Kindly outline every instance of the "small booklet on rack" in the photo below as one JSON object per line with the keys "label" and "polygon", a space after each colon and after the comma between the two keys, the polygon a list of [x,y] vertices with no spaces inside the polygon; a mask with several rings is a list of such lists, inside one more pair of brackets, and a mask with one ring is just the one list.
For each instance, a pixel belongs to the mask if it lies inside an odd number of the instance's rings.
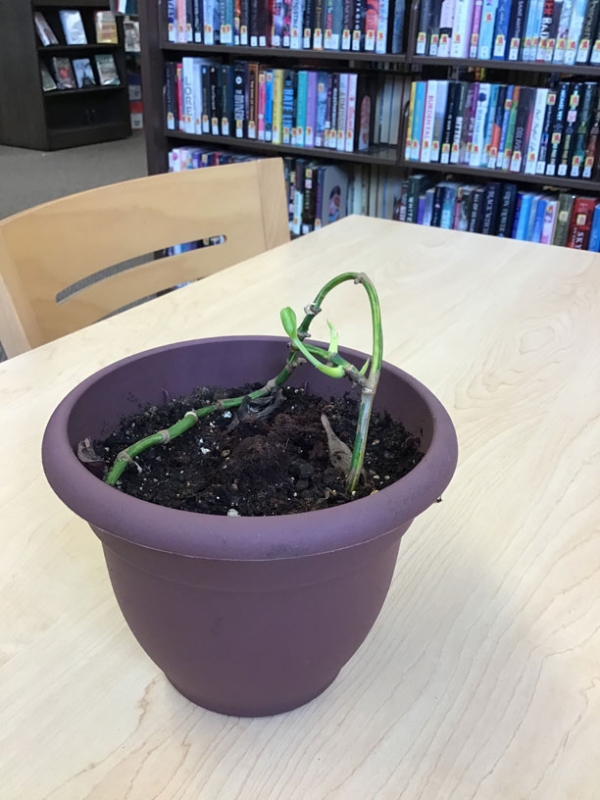
{"label": "small booklet on rack", "polygon": [[73,72],[71,63],[68,58],[53,58],[52,62],[56,80],[59,89],[73,89],[77,88],[75,78]]}
{"label": "small booklet on rack", "polygon": [[41,41],[44,46],[54,45],[58,45],[59,43],[57,38],[44,16],[41,12],[35,12],[34,17],[35,24],[38,35]]}
{"label": "small booklet on rack", "polygon": [[87,44],[87,40],[80,11],[70,9],[68,10],[59,10],[60,17],[66,41],[68,45],[80,45]]}
{"label": "small booklet on rack", "polygon": [[128,53],[139,53],[141,49],[140,46],[140,39],[139,20],[125,19],[123,23],[124,29],[125,51]]}
{"label": "small booklet on rack", "polygon": [[118,36],[116,20],[114,14],[110,11],[98,11],[94,13],[96,36],[96,42],[99,44],[118,44]]}
{"label": "small booklet on rack", "polygon": [[121,84],[119,77],[114,58],[112,54],[97,54],[95,57],[97,69],[101,86],[117,86]]}
{"label": "small booklet on rack", "polygon": [[45,63],[41,62],[40,65],[40,70],[42,82],[42,87],[44,92],[49,92],[57,90],[57,85]]}
{"label": "small booklet on rack", "polygon": [[95,86],[97,85],[91,62],[89,58],[83,58],[79,59],[74,59],[72,62],[77,82],[78,88],[85,88]]}

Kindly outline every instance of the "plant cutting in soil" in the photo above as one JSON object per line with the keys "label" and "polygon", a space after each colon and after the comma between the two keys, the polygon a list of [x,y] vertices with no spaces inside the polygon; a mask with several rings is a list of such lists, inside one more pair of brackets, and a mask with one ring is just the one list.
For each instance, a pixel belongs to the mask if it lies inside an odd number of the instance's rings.
{"label": "plant cutting in soil", "polygon": [[[372,411],[382,365],[383,339],[379,299],[374,285],[364,273],[343,273],[327,283],[306,310],[300,326],[291,307],[281,309],[281,320],[289,341],[289,353],[281,371],[265,384],[230,390],[199,388],[191,396],[174,399],[159,407],[153,405],[123,420],[119,429],[102,442],[81,442],[78,455],[93,471],[104,473],[105,482],[125,492],[160,505],[203,513],[251,516],[293,513],[331,506],[364,497],[398,480],[420,462],[419,439],[407,432],[400,423]],[[372,355],[360,371],[338,353],[338,331],[329,322],[330,340],[327,350],[307,343],[310,326],[329,292],[347,280],[364,286],[370,303],[373,334]],[[285,386],[297,366],[306,362],[331,378],[348,379],[351,389],[344,397],[327,399],[310,394],[309,382],[298,390]]]}

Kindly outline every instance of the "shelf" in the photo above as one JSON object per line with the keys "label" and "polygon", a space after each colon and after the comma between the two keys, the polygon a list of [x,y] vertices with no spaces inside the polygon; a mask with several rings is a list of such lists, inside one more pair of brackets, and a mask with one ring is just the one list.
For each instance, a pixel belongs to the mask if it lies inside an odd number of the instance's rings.
{"label": "shelf", "polygon": [[46,8],[50,7],[57,8],[74,8],[78,9],[85,8],[96,8],[100,10],[107,10],[109,5],[108,0],[33,0],[33,4],[34,8]]}
{"label": "shelf", "polygon": [[600,78],[600,66],[588,64],[581,64],[570,66],[558,64],[550,64],[526,61],[502,61],[473,59],[441,58],[430,56],[421,56],[413,55],[408,57],[408,63],[419,66],[438,66],[444,68],[450,67],[469,68],[485,68],[489,70],[516,71],[524,72],[566,74],[589,76]]}
{"label": "shelf", "polygon": [[72,89],[57,89],[43,93],[45,98],[65,97],[106,92],[122,91],[128,87],[121,85],[118,86],[94,86]]}
{"label": "shelf", "polygon": [[528,183],[543,186],[596,192],[600,191],[600,183],[593,180],[533,175],[481,168],[476,168],[463,165],[432,163],[427,163],[403,160],[401,164],[404,168],[420,171],[432,171],[447,174],[462,175],[486,179],[490,181],[495,180],[510,181],[516,183]]}
{"label": "shelf", "polygon": [[118,49],[120,45],[117,43],[87,43],[89,44],[73,45],[50,45],[48,46],[38,45],[38,51],[46,53],[63,53],[72,51],[107,50],[113,50]]}
{"label": "shelf", "polygon": [[324,148],[308,148],[268,143],[268,142],[222,136],[188,134],[181,131],[168,131],[164,132],[167,138],[199,143],[212,146],[219,145],[239,148],[243,150],[268,153],[276,155],[292,155],[309,158],[318,158],[326,160],[338,160],[342,161],[392,166],[396,165],[397,151],[395,147],[375,147],[366,152],[345,152]]}
{"label": "shelf", "polygon": [[119,139],[128,137],[131,133],[129,125],[122,122],[107,122],[93,125],[58,128],[49,128],[48,133],[49,149],[52,150],[91,144]]}
{"label": "shelf", "polygon": [[352,61],[375,62],[407,63],[406,54],[379,54],[363,52],[320,50],[301,50],[285,48],[258,47],[227,45],[217,45],[211,46],[193,43],[179,44],[163,41],[161,49],[165,51],[194,55],[218,55],[229,54],[241,57],[264,58],[274,58],[300,60],[326,60],[347,62]]}

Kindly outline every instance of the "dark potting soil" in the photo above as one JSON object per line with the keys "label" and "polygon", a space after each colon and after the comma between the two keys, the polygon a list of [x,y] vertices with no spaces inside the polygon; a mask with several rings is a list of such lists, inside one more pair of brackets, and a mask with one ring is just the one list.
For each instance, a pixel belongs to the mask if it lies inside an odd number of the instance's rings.
{"label": "dark potting soil", "polygon": [[[363,477],[353,498],[346,496],[343,474],[332,466],[321,416],[325,412],[335,434],[352,448],[358,413],[357,397],[349,394],[341,398],[328,400],[309,394],[303,389],[284,388],[271,409],[251,404],[237,411],[219,411],[201,420],[191,429],[166,445],[154,446],[135,459],[141,470],[129,465],[117,485],[124,492],[152,503],[177,509],[217,515],[236,514],[250,516],[288,514],[333,506],[366,496],[395,482],[415,467],[422,457],[419,439],[386,414],[372,416]],[[191,409],[198,409],[219,399],[244,395],[257,386],[228,391],[199,389],[191,395],[173,400],[161,407],[152,406],[123,420],[119,429],[102,442],[94,442],[94,452],[110,466],[120,451],[142,438],[172,425]]]}

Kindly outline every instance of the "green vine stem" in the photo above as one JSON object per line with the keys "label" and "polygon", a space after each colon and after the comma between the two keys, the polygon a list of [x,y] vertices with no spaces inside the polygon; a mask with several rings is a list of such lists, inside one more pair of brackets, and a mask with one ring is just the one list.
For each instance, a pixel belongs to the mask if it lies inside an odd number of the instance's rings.
{"label": "green vine stem", "polygon": [[[379,381],[383,355],[383,337],[379,299],[374,285],[364,273],[342,273],[327,283],[320,291],[313,302],[305,308],[305,316],[300,326],[296,328],[296,317],[291,308],[283,309],[281,313],[282,322],[291,342],[290,352],[281,372],[262,387],[246,396],[252,401],[267,396],[287,381],[303,357],[324,373],[337,378],[346,376],[361,387],[361,397],[357,427],[350,470],[346,480],[349,494],[355,493],[362,470],[374,397]],[[341,284],[350,280],[364,286],[370,302],[373,334],[372,357],[360,371],[338,354],[338,334],[330,323],[330,343],[328,351],[305,343],[312,321],[320,311],[324,300],[331,291]],[[105,478],[106,483],[113,486],[117,483],[128,465],[136,464],[134,459],[149,448],[159,444],[166,444],[196,425],[199,420],[217,411],[239,408],[245,396],[222,400],[209,406],[186,412],[183,418],[168,428],[146,437],[131,445],[120,453]]]}

